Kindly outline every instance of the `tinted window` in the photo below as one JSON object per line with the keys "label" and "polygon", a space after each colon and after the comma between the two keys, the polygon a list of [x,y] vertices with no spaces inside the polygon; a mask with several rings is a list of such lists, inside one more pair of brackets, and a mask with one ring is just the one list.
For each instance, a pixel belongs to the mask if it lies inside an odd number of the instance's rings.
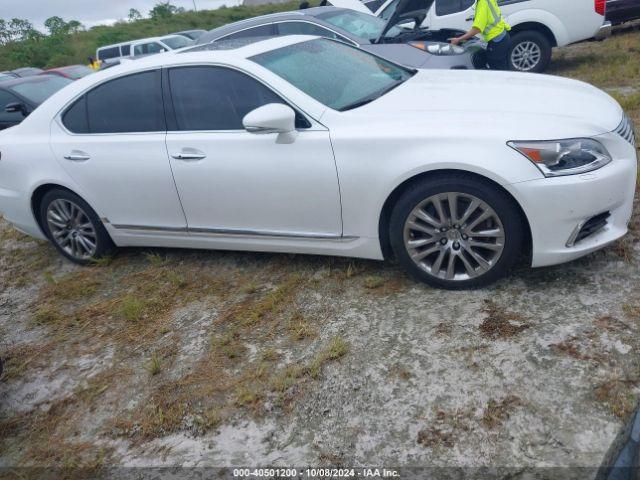
{"label": "tinted window", "polygon": [[131,52],[131,45],[129,44],[125,45],[122,45],[120,46],[121,52],[123,56],[129,56]]}
{"label": "tinted window", "polygon": [[0,90],[0,127],[5,128],[7,125],[7,123],[18,123],[22,121],[25,117],[19,112],[9,113],[4,111],[6,105],[12,103],[17,102],[20,100],[11,94],[5,91]]}
{"label": "tinted window", "polygon": [[311,23],[305,22],[285,22],[277,24],[278,31],[280,35],[309,35],[322,36],[335,39],[339,37],[329,30]]}
{"label": "tinted window", "polygon": [[275,35],[275,30],[272,24],[267,25],[263,25],[245,30],[223,37],[224,40],[247,38],[258,37],[271,36]]}
{"label": "tinted window", "polygon": [[475,4],[476,0],[461,0],[461,9],[462,11],[466,10],[470,8]]}
{"label": "tinted window", "polygon": [[0,112],[4,112],[4,108],[5,108],[7,104],[20,101],[18,99],[18,98],[11,94],[5,91],[0,90]]}
{"label": "tinted window", "polygon": [[90,133],[148,132],[165,130],[164,116],[160,80],[160,71],[151,71],[132,75],[110,81],[93,89],[87,95],[88,124]]}
{"label": "tinted window", "polygon": [[101,60],[116,58],[120,57],[120,48],[118,47],[109,47],[111,48],[107,48],[98,50],[98,59]]}
{"label": "tinted window", "polygon": [[62,121],[65,127],[70,131],[74,133],[88,133],[88,127],[86,105],[86,96],[83,95],[82,97],[69,107],[62,117]]}
{"label": "tinted window", "polygon": [[[242,120],[245,115],[256,108],[271,103],[285,103],[279,96],[256,80],[242,73],[230,69],[214,67],[187,67],[172,69],[169,73],[172,97],[179,130],[234,130],[243,129]],[[298,120],[298,127],[303,126]]]}
{"label": "tinted window", "polygon": [[469,3],[473,4],[474,0],[468,1],[470,0],[436,0],[436,14],[439,16],[447,15],[460,12],[470,7]]}

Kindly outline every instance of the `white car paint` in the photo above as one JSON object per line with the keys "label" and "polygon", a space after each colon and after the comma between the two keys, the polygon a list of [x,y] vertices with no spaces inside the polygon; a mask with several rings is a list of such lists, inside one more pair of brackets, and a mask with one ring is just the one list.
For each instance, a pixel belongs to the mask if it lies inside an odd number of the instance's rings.
{"label": "white car paint", "polygon": [[[0,210],[6,219],[28,235],[45,238],[30,205],[35,189],[44,184],[62,185],[81,196],[97,212],[116,245],[227,249],[337,255],[383,259],[378,226],[385,201],[403,182],[419,174],[448,169],[472,172],[503,186],[521,206],[533,233],[532,266],[552,265],[573,259],[603,247],[624,235],[631,216],[637,169],[636,150],[614,131],[623,119],[622,109],[610,96],[590,85],[567,79],[518,73],[444,70],[422,70],[407,82],[369,105],[345,112],[334,111],[247,58],[313,37],[288,36],[263,41],[235,50],[206,51],[152,56],[82,78],[54,95],[17,126],[0,133]],[[59,116],[80,94],[109,79],[147,69],[189,64],[229,66],[257,77],[307,117],[313,127],[298,132],[293,142],[280,142],[278,133],[259,135],[246,132],[166,132],[135,134],[71,135],[60,125]],[[528,160],[505,144],[511,140],[545,140],[578,137],[596,137],[613,156],[613,162],[591,173],[548,179]],[[613,215],[605,229],[572,247],[566,247],[567,239],[580,221],[609,209]],[[172,157],[181,153],[201,152],[205,157],[185,163]],[[63,157],[87,152],[91,160],[77,163]]]}

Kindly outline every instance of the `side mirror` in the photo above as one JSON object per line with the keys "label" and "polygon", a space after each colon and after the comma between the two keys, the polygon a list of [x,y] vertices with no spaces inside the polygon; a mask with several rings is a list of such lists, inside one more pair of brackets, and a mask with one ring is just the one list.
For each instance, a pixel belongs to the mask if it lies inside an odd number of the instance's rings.
{"label": "side mirror", "polygon": [[30,112],[29,112],[27,107],[24,103],[20,102],[14,102],[7,104],[4,109],[6,113],[21,113],[24,117],[28,116]]}
{"label": "side mirror", "polygon": [[243,119],[243,126],[249,132],[255,134],[265,134],[278,133],[278,143],[292,143],[295,139],[297,132],[295,129],[295,113],[292,108],[286,105],[276,103],[272,103],[257,108],[247,114]]}

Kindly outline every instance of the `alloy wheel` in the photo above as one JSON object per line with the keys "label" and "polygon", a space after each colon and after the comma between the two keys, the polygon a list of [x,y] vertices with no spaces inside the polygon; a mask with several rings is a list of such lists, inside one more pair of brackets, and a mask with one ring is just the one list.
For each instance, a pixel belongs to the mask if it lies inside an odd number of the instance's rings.
{"label": "alloy wheel", "polygon": [[412,261],[421,269],[433,277],[451,281],[465,281],[485,274],[495,266],[503,253],[505,242],[505,232],[502,222],[494,210],[484,201],[470,194],[455,192],[447,192],[431,196],[418,204],[407,217],[404,228],[404,245]]}
{"label": "alloy wheel", "polygon": [[74,202],[66,199],[57,199],[49,204],[46,213],[46,220],[53,239],[59,247],[69,255],[79,260],[87,260],[91,258],[95,255],[97,246],[98,238],[96,230],[93,224],[84,210]]}
{"label": "alloy wheel", "polygon": [[524,41],[516,45],[511,53],[511,63],[518,71],[531,71],[538,65],[542,58],[542,51],[539,45],[532,41]]}

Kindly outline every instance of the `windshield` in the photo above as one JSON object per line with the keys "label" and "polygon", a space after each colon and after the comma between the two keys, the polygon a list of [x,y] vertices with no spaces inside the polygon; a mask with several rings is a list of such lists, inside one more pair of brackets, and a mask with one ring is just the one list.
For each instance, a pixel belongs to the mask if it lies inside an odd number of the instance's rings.
{"label": "windshield", "polygon": [[180,35],[180,36],[165,37],[161,39],[162,42],[173,50],[183,48],[192,44],[192,41],[186,37]]}
{"label": "windshield", "polygon": [[388,21],[395,12],[399,2],[399,0],[393,0],[379,15],[379,17],[386,22],[387,21]]}
{"label": "windshield", "polygon": [[9,89],[22,96],[34,104],[38,105],[42,103],[48,98],[59,90],[73,82],[74,81],[58,76],[48,75],[40,77],[37,81],[33,81],[17,84],[10,87]]}
{"label": "windshield", "polygon": [[361,50],[340,42],[323,39],[316,39],[291,45],[254,56],[250,59],[266,68],[325,105],[336,110],[342,111],[357,107],[373,101],[410,78],[413,72]]}
{"label": "windshield", "polygon": [[[385,21],[375,16],[350,10],[331,12],[326,14],[319,18],[364,40],[369,41],[378,39],[382,33],[386,25]],[[401,31],[398,27],[393,27],[384,35],[388,37],[396,37]]]}

